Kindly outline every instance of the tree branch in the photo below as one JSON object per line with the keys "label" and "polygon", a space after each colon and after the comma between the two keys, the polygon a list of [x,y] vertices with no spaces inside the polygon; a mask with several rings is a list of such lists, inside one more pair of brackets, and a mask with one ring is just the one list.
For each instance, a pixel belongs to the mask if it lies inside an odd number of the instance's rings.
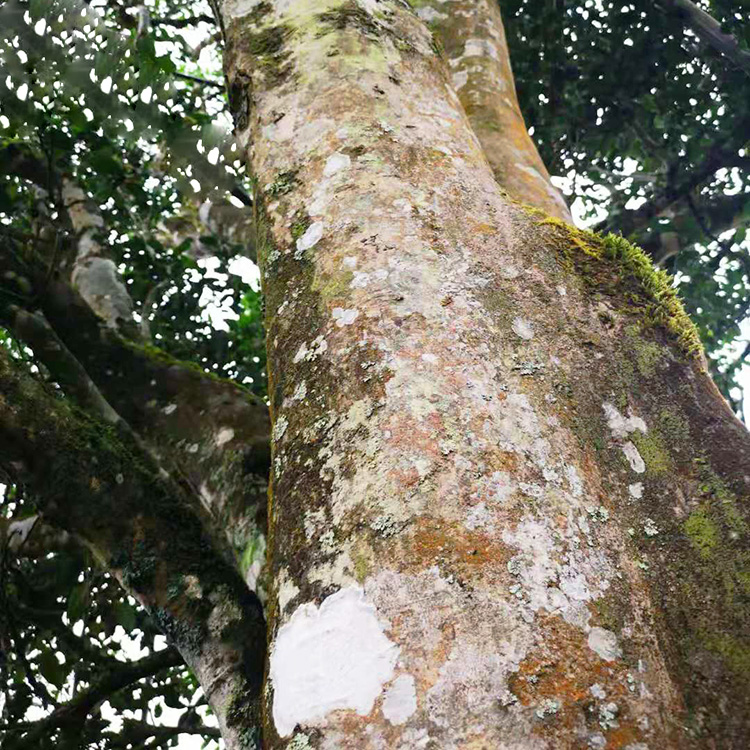
{"label": "tree branch", "polygon": [[183,659],[174,648],[168,648],[129,663],[120,663],[117,667],[113,667],[103,676],[77,694],[68,702],[59,706],[47,716],[33,723],[4,727],[4,731],[24,733],[15,743],[16,747],[36,747],[35,743],[51,735],[58,728],[68,725],[83,725],[87,716],[100,703],[116,692],[142,679],[152,676],[165,669],[183,664]]}
{"label": "tree branch", "polygon": [[121,420],[119,416],[105,399],[80,363],[70,352],[43,318],[14,305],[0,310],[0,321],[4,322],[15,336],[33,349],[35,355],[47,368],[66,393],[85,410],[109,423],[115,423]]}
{"label": "tree branch", "polygon": [[685,24],[689,26],[700,39],[706,43],[732,63],[736,67],[743,70],[750,75],[750,52],[741,48],[735,37],[722,31],[720,23],[690,0],[666,0],[666,7],[675,11]]}
{"label": "tree branch", "polygon": [[[720,169],[734,167],[745,169],[750,168],[750,158],[739,156],[738,148],[730,142],[729,137],[712,145],[702,163],[684,173],[682,179],[674,180],[653,194],[647,203],[633,211],[624,211],[613,218],[608,218],[595,227],[597,232],[618,232],[626,237],[631,236],[654,219],[708,180]],[[735,130],[742,138],[750,125],[750,120],[743,120]]]}
{"label": "tree branch", "polygon": [[174,72],[173,75],[178,78],[217,88],[223,90],[225,84],[221,81],[217,81],[211,80],[190,74],[178,72]]}
{"label": "tree branch", "polygon": [[80,536],[129,593],[141,602],[196,675],[227,736],[234,736],[233,722],[239,715],[258,722],[266,636],[261,604],[236,571],[214,547],[195,509],[200,503],[185,486],[174,481],[128,433],[80,413],[25,372],[5,351],[0,351],[0,461],[16,482],[26,485],[37,495],[40,512],[54,524]]}

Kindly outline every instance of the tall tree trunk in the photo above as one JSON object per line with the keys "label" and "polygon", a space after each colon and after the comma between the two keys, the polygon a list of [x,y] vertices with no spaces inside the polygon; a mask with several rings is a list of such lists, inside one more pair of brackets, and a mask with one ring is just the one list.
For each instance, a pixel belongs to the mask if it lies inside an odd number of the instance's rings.
{"label": "tall tree trunk", "polygon": [[265,733],[269,748],[741,748],[750,736],[747,635],[750,579],[746,498],[750,492],[750,439],[711,383],[697,353],[695,333],[668,287],[638,251],[614,237],[603,240],[513,203],[499,186],[458,96],[440,47],[414,11],[398,0],[329,2],[227,0],[220,5],[226,40],[226,72],[236,126],[257,180],[258,250],[266,298],[273,447],[269,559],[276,585],[269,606],[270,647]]}

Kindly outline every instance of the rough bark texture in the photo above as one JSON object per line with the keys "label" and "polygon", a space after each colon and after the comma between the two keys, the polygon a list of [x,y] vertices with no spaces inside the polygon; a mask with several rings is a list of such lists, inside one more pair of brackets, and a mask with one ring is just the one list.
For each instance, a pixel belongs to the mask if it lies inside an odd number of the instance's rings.
{"label": "rough bark texture", "polygon": [[265,731],[269,748],[742,748],[750,735],[747,634],[750,590],[747,499],[750,492],[750,440],[712,384],[696,352],[695,334],[668,288],[639,252],[617,238],[600,239],[511,202],[499,186],[453,86],[447,61],[416,13],[400,1],[325,2],[228,0],[222,4],[227,76],[235,123],[257,179],[258,252],[266,297],[273,445],[270,559],[275,584],[269,607],[270,645]]}

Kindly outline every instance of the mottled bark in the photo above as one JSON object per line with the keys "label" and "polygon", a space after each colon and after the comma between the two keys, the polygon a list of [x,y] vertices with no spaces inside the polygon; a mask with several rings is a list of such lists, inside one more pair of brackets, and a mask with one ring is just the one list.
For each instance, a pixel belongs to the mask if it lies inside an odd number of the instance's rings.
{"label": "mottled bark", "polygon": [[123,327],[132,328],[132,301],[128,292],[121,280],[114,261],[108,257],[102,246],[100,235],[104,230],[104,222],[95,204],[76,183],[66,178],[62,182],[61,197],[76,239],[76,253],[69,269],[71,282],[94,312],[110,327],[117,330]]}
{"label": "mottled bark", "polygon": [[750,438],[716,390],[702,366],[696,335],[665,279],[657,275],[641,253],[617,238],[601,239],[512,202],[499,186],[453,86],[450,69],[417,13],[399,1],[332,2],[227,0],[222,5],[227,78],[239,141],[246,146],[257,183],[258,250],[266,299],[273,442],[270,560],[275,585],[269,606],[270,649],[265,725],[268,748],[630,748],[744,748],[750,736],[748,497],[750,493]]}
{"label": "mottled bark", "polygon": [[162,461],[193,488],[218,534],[225,537],[247,576],[248,583],[255,585],[264,548],[266,481],[269,458],[269,420],[267,406],[242,387],[204,372],[199,366],[173,359],[157,348],[126,338],[134,326],[123,320],[107,321],[59,274],[50,275],[46,266],[33,264],[20,245],[7,240],[0,251],[0,268],[7,274],[22,274],[29,296],[39,308],[38,315],[13,306],[0,312],[0,318],[35,352],[67,394],[84,409],[113,423],[122,418]]}
{"label": "mottled bark", "polygon": [[505,33],[497,0],[420,0],[412,3],[418,16],[425,21],[440,43],[447,59],[453,86],[475,133],[479,139],[498,183],[516,200],[544,210],[550,215],[572,222],[569,210],[559,191],[551,183],[549,175],[528,132],[518,101]]}
{"label": "mottled bark", "polygon": [[217,718],[229,748],[247,747],[248,734],[257,723],[266,628],[260,602],[244,583],[237,570],[216,550],[197,513],[190,491],[169,477],[127,432],[85,416],[36,382],[5,353],[0,352],[0,455],[4,471],[34,495],[45,519],[84,540],[99,560],[147,610],[196,675]]}

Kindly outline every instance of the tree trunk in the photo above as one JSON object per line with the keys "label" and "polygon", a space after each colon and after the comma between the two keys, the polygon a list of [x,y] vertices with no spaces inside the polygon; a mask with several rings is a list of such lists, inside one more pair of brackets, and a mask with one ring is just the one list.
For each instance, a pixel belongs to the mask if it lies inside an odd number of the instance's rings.
{"label": "tree trunk", "polygon": [[668,286],[638,251],[615,237],[601,239],[514,203],[497,183],[482,146],[457,95],[441,47],[414,11],[398,0],[329,2],[227,0],[220,5],[226,41],[226,72],[236,127],[257,181],[257,248],[266,299],[273,447],[269,542],[274,587],[268,609],[270,650],[264,734],[268,748],[741,748],[750,739],[748,496],[750,492],[750,440],[706,375],[694,331]]}

